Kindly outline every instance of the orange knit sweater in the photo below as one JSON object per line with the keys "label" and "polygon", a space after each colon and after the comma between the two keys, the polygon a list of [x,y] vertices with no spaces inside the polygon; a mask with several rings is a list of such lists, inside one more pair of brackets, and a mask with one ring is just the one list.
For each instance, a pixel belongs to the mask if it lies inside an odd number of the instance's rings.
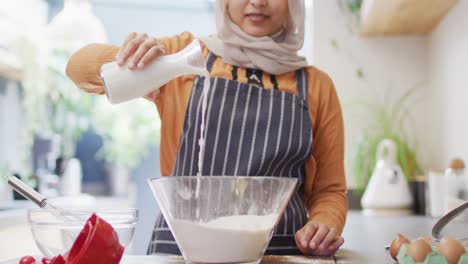
{"label": "orange knit sweater", "polygon": [[[309,67],[305,69],[308,77],[308,96],[309,110],[313,132],[313,154],[306,164],[306,171],[304,189],[304,198],[309,214],[309,218],[334,227],[341,234],[344,226],[347,212],[346,187],[344,168],[344,132],[341,108],[333,83],[329,76],[314,67]],[[147,98],[156,104],[161,120],[160,168],[163,176],[170,175],[175,162],[186,110],[195,76],[187,75],[171,80],[155,93],[148,95]],[[68,62],[67,73],[77,86],[86,92],[103,94],[104,90],[100,78],[100,66],[105,63],[113,61],[119,47],[101,44],[91,44],[75,52]],[[189,44],[195,38],[192,34],[185,32],[179,35],[160,39],[160,44],[165,47],[167,54],[175,53]],[[276,77],[280,90],[296,94],[296,81],[294,71]],[[232,66],[226,63],[217,56],[210,76],[231,79]],[[272,89],[273,85],[268,74],[263,74],[263,83],[267,89]],[[238,81],[247,82],[244,68],[239,68]],[[208,50],[203,46],[204,55],[207,56]]]}

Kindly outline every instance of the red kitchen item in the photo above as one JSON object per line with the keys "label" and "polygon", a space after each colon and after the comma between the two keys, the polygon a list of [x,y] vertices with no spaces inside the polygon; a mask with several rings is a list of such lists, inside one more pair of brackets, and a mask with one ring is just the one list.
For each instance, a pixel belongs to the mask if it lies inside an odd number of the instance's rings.
{"label": "red kitchen item", "polygon": [[66,263],[69,264],[93,264],[98,263],[115,264],[119,263],[124,251],[124,247],[119,242],[117,234],[111,225],[99,217],[94,213],[88,220],[75,241],[70,251],[65,255]]}
{"label": "red kitchen item", "polygon": [[34,257],[27,255],[29,256],[25,256],[20,259],[19,264],[36,264],[36,261]]}
{"label": "red kitchen item", "polygon": [[62,257],[64,256],[59,255],[51,259],[45,258],[42,259],[42,263],[45,264],[66,264],[66,260]]}
{"label": "red kitchen item", "polygon": [[[119,242],[117,234],[111,225],[94,213],[87,221],[83,229],[74,242],[70,251],[63,255],[59,255],[51,259],[47,258],[42,259],[42,264],[95,264],[99,263],[112,264],[117,264],[119,263],[124,251],[124,247]],[[25,256],[20,260],[19,264],[33,264],[37,263],[33,257],[29,256]]]}

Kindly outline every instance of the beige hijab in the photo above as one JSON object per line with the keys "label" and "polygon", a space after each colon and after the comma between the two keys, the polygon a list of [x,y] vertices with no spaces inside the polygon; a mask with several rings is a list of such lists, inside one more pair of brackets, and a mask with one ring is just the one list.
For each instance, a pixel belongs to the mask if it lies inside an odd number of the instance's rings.
{"label": "beige hijab", "polygon": [[[210,51],[219,56],[226,62],[237,66],[260,69],[271,74],[277,75],[293,71],[308,66],[307,62],[305,58],[296,53],[302,48],[304,39],[304,33],[305,13],[304,0],[289,0],[290,24],[282,31],[277,33],[272,36],[262,37],[254,37],[247,34],[231,21],[229,17],[226,13],[225,0],[216,0],[215,7],[217,34],[199,38]],[[284,0],[274,0],[277,1],[286,1]]]}

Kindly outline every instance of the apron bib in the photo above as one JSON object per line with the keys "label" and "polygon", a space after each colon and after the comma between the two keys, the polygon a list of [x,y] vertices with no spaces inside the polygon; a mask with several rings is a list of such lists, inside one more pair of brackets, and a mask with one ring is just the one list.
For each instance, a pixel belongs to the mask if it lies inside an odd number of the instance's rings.
{"label": "apron bib", "polygon": [[[265,254],[284,255],[296,255],[301,254],[295,243],[295,233],[307,223],[308,217],[304,204],[303,186],[305,173],[305,163],[312,155],[312,132],[307,99],[307,78],[304,69],[296,71],[297,87],[298,91],[296,95],[278,90],[276,81],[272,75],[273,90],[262,87],[261,78],[256,75],[256,70],[247,69],[249,84],[237,81],[237,68],[233,67],[233,80],[218,78],[211,78],[211,85],[208,96],[205,125],[205,151],[202,172],[203,176],[216,175],[293,177],[298,179],[297,187],[275,231]],[[204,77],[198,76],[195,80],[185,118],[183,131],[175,164],[171,177],[183,176],[196,176],[198,171],[198,155],[199,147],[197,143],[200,136],[202,96]],[[157,220],[148,249],[148,254],[181,254],[172,234],[161,213]],[[207,68],[210,73],[216,55],[209,53],[207,61]]]}

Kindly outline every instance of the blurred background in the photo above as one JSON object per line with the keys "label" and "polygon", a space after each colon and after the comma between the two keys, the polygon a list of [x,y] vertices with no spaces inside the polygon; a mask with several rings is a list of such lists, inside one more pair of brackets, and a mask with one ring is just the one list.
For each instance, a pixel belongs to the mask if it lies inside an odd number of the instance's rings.
{"label": "blurred background", "polygon": [[[155,105],[143,99],[112,106],[104,96],[91,95],[80,91],[65,75],[65,66],[70,55],[80,47],[95,42],[119,45],[130,32],[144,32],[156,37],[169,36],[188,30],[197,36],[215,33],[213,0],[23,0],[0,2],[0,173],[17,176],[45,195],[65,205],[86,207],[95,204],[108,207],[130,206],[141,210],[132,251],[137,254],[144,254],[158,208],[144,179],[159,176],[159,118]],[[398,161],[408,182],[418,179],[424,182],[429,171],[445,170],[452,158],[468,159],[468,34],[468,0],[432,1],[428,5],[417,1],[392,0],[387,1],[337,0],[306,0],[306,38],[301,54],[307,57],[309,63],[328,73],[334,81],[344,112],[346,147],[346,173],[350,196],[350,207],[359,209],[359,199],[366,187],[376,163],[376,150],[382,139],[391,138],[398,146]],[[0,237],[13,234],[18,237],[28,234],[27,225],[15,220],[25,212],[21,209],[32,206],[13,193],[4,183],[0,183]],[[0,241],[0,259],[17,256],[19,252],[3,251]]]}

